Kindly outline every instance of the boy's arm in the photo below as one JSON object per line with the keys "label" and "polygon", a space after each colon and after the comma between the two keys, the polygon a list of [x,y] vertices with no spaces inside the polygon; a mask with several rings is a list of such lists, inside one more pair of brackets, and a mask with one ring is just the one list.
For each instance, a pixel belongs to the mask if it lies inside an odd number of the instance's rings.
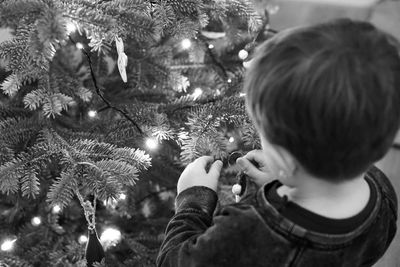
{"label": "boy's arm", "polygon": [[157,260],[157,266],[172,267],[205,266],[225,266],[234,265],[237,260],[233,255],[240,255],[241,246],[247,241],[243,239],[243,236],[251,237],[251,222],[252,211],[241,208],[237,205],[227,206],[222,209],[220,214],[214,217],[214,223],[212,216],[214,210],[217,202],[217,196],[214,191],[206,187],[196,186],[185,190],[178,195],[176,201],[176,213],[169,223],[166,230],[166,236],[160,250]]}
{"label": "boy's arm", "polygon": [[212,215],[215,209],[217,202],[217,194],[212,190],[206,187],[197,186],[186,189],[177,196],[175,204],[176,208],[176,213],[170,221],[166,229],[166,236],[161,246],[157,261],[157,266],[190,266],[185,262],[189,259],[183,259],[181,255],[184,249],[184,246],[188,247],[188,242],[193,243],[196,237],[202,234],[211,226],[212,220]]}
{"label": "boy's arm", "polygon": [[[212,217],[214,211],[217,203],[217,185],[222,165],[222,161],[216,161],[211,157],[204,156],[199,158],[187,166],[179,178],[177,188],[178,195],[176,199],[176,213],[167,226],[165,239],[161,247],[157,262],[158,266],[184,267],[193,266],[217,266],[226,265],[226,261],[230,257],[224,257],[223,254],[227,255],[235,251],[235,247],[240,247],[239,242],[244,240],[238,237],[244,232],[238,229],[239,226],[249,225],[249,222],[240,223],[232,214],[236,213],[241,215],[240,209],[236,208],[235,212],[228,212],[229,208],[225,208],[220,212],[221,216]],[[237,238],[237,243],[231,241]],[[235,216],[243,218],[247,216]]]}

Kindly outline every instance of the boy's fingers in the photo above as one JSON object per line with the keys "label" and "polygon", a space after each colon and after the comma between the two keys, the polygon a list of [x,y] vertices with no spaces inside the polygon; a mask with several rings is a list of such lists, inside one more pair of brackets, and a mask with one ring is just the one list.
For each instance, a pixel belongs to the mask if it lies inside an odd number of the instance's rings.
{"label": "boy's fingers", "polygon": [[259,178],[263,176],[265,174],[258,169],[247,159],[242,157],[237,159],[237,163],[240,167],[245,173],[247,175],[252,178],[258,179]]}
{"label": "boy's fingers", "polygon": [[209,174],[213,175],[217,177],[219,177],[223,164],[222,161],[218,160],[216,161],[212,164],[208,173]]}
{"label": "boy's fingers", "polygon": [[211,156],[201,156],[203,157],[198,158],[195,162],[201,166],[204,167],[209,163],[214,161],[214,158]]}
{"label": "boy's fingers", "polygon": [[244,157],[250,161],[255,161],[259,163],[263,163],[264,160],[265,162],[265,155],[264,155],[262,150],[253,150],[249,152],[244,156]]}

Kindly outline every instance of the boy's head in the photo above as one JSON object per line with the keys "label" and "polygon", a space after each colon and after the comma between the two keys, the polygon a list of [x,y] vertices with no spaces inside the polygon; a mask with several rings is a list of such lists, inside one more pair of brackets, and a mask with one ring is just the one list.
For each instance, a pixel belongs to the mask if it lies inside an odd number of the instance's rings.
{"label": "boy's head", "polygon": [[315,176],[335,181],[354,177],[362,173],[374,162],[381,158],[390,147],[400,124],[400,59],[398,42],[392,37],[368,23],[341,19],[326,23],[282,32],[261,46],[251,64],[245,80],[248,108],[258,129],[269,142],[284,148],[294,156],[304,169]]}

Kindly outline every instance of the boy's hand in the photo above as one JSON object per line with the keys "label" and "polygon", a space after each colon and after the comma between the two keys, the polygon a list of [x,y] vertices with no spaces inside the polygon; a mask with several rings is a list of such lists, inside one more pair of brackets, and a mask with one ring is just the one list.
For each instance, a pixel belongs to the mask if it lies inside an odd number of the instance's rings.
{"label": "boy's hand", "polygon": [[[269,163],[267,155],[261,150],[252,150],[243,157],[238,158],[236,161],[239,166],[245,173],[249,178],[259,186],[261,186],[268,182],[274,180],[273,171],[268,167]],[[259,165],[257,167],[251,162],[254,162]]]}
{"label": "boy's hand", "polygon": [[[193,162],[188,165],[182,173],[178,181],[177,188],[177,192],[178,194],[186,189],[190,187],[197,186],[205,186],[217,192],[217,186],[221,170],[223,163],[219,160],[213,162],[214,158],[210,156],[204,156],[197,159]],[[208,173],[206,169],[208,164],[211,164]]]}

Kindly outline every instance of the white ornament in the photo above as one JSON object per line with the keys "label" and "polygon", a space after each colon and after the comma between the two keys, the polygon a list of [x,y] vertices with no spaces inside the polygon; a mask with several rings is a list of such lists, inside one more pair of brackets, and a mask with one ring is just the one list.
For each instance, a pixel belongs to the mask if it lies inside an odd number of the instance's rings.
{"label": "white ornament", "polygon": [[232,187],[232,192],[235,196],[235,201],[236,203],[240,202],[241,197],[240,194],[242,190],[242,186],[239,184],[234,184]]}
{"label": "white ornament", "polygon": [[234,184],[232,187],[232,192],[234,195],[238,195],[240,194],[242,190],[242,186],[239,184]]}
{"label": "white ornament", "polygon": [[116,36],[115,39],[118,56],[118,62],[117,60],[118,68],[122,79],[126,84],[127,80],[127,77],[126,70],[128,59],[127,55],[124,52],[124,46],[123,41],[121,38]]}
{"label": "white ornament", "polygon": [[201,31],[202,35],[209,39],[218,39],[222,38],[226,36],[226,33],[224,32],[215,32],[205,31]]}
{"label": "white ornament", "polygon": [[245,60],[248,56],[249,55],[247,51],[243,49],[239,51],[238,55],[240,59]]}

